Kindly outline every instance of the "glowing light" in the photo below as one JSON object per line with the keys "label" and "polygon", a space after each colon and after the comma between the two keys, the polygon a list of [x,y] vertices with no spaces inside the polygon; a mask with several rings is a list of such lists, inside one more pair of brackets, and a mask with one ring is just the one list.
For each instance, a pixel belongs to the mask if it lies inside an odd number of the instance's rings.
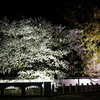
{"label": "glowing light", "polygon": [[88,69],[88,71],[87,69],[85,73],[92,77],[98,77],[99,79],[100,75],[100,62],[98,62],[99,58],[98,54],[96,53],[95,52],[93,58],[89,61],[87,65]]}
{"label": "glowing light", "polygon": [[[0,25],[1,32],[4,36],[5,40],[2,40],[2,44],[0,47],[0,73],[11,73],[12,70],[20,70],[18,73],[18,78],[26,81],[25,79],[34,79],[34,81],[49,81],[54,82],[54,77],[53,79],[54,71],[50,71],[56,69],[58,70],[59,78],[65,78],[68,73],[64,72],[60,72],[62,71],[59,69],[64,69],[68,70],[69,68],[69,64],[67,60],[63,59],[64,56],[68,56],[66,55],[73,49],[79,52],[81,51],[80,44],[81,46],[81,42],[80,41],[82,36],[81,35],[82,31],[78,29],[68,30],[65,31],[67,32],[62,32],[64,28],[65,27],[63,27],[59,25],[57,26],[55,25],[53,26],[50,21],[50,23],[45,21],[46,20],[36,20],[28,19],[26,20],[16,21],[9,23],[8,23],[1,21],[1,27]],[[55,49],[56,47],[60,49]],[[27,70],[27,69],[31,69],[32,70]],[[34,71],[34,70],[38,70],[39,71]],[[48,69],[45,68],[49,67],[48,68]],[[23,71],[21,70],[24,69]],[[73,34],[74,32],[74,36]],[[67,47],[66,45],[67,43]]]}
{"label": "glowing light", "polygon": [[[96,83],[100,84],[100,79],[98,78],[90,78],[92,79],[84,78],[80,78],[79,81],[79,85],[83,85],[81,84],[86,85],[87,85],[87,82],[90,86],[92,84],[90,83],[96,84]],[[67,79],[63,80],[65,79],[60,80],[60,83],[65,84],[67,86],[71,85],[70,84],[74,85],[78,84],[78,79],[76,78],[74,79]]]}

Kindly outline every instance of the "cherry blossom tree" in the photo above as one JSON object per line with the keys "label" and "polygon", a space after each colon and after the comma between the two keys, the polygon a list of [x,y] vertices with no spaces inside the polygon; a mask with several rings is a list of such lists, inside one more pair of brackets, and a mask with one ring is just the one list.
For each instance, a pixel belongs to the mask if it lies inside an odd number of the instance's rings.
{"label": "cherry blossom tree", "polygon": [[[64,57],[64,56],[68,57],[66,56],[73,50],[78,51],[78,55],[82,55],[83,50],[81,44],[82,46],[81,39],[83,38],[82,34],[82,30],[77,29],[69,30],[68,30],[64,27],[60,25],[53,25],[52,22],[47,21],[44,19],[25,19],[19,21],[15,20],[16,21],[11,22],[5,18],[4,20],[0,21],[1,26],[0,27],[0,72],[1,73],[5,74],[13,72],[14,70],[19,72],[18,73],[20,78],[31,78],[42,77],[43,75],[49,77],[54,75],[55,71],[58,73],[59,73],[59,77],[62,78],[66,77],[67,74],[68,76],[67,70],[69,70],[69,63],[66,58],[65,60]],[[38,74],[38,75],[35,73],[41,73],[40,75]]]}

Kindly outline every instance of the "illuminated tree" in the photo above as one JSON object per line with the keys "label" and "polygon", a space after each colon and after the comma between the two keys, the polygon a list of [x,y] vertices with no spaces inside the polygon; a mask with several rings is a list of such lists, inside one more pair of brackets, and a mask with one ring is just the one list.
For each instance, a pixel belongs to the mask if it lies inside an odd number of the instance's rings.
{"label": "illuminated tree", "polygon": [[84,73],[88,75],[89,76],[96,77],[100,77],[100,70],[99,66],[100,62],[99,63],[100,59],[100,51],[99,53],[100,49],[100,9],[99,5],[98,0],[87,0],[89,1],[85,0],[67,0],[65,4],[65,10],[63,16],[66,22],[68,28],[81,28],[83,31],[83,37],[81,41],[82,45],[81,46],[83,50],[82,50],[82,54],[80,56],[82,60],[83,63],[81,64],[84,68]]}
{"label": "illuminated tree", "polygon": [[[0,37],[1,35],[0,41],[1,45],[0,43],[0,73],[4,73],[5,74],[14,72],[14,70],[19,72],[18,73],[20,78],[31,78],[42,77],[43,74],[45,74],[45,76],[52,76],[57,70],[57,73],[60,73],[59,76],[61,78],[65,77],[68,73],[65,71],[69,70],[69,62],[63,57],[66,57],[68,53],[69,53],[73,50],[78,51],[79,56],[82,52],[81,45],[82,43],[80,42],[83,36],[81,35],[82,31],[77,29],[70,30],[66,30],[65,27],[54,25],[53,24],[42,19],[38,19],[32,20],[31,18],[29,19],[22,19],[24,20],[10,22],[6,19],[0,22],[1,23],[0,30]],[[41,73],[40,75],[38,74],[37,76],[37,73]]]}
{"label": "illuminated tree", "polygon": [[95,22],[93,23],[91,23],[88,29],[88,26],[85,31],[84,29],[85,38],[83,39],[84,43],[83,45],[86,47],[86,52],[84,56],[85,70],[84,69],[85,73],[86,74],[92,77],[100,77],[100,73],[99,75],[100,71],[100,67],[99,69],[100,61],[100,51],[99,53],[100,49],[100,28],[99,30],[100,24]]}

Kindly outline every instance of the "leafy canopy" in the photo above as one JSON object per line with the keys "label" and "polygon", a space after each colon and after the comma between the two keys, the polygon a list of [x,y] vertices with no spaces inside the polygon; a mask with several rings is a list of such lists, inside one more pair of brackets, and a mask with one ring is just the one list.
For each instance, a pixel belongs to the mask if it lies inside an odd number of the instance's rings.
{"label": "leafy canopy", "polygon": [[74,48],[74,50],[79,52],[80,55],[82,51],[81,47],[81,43],[80,41],[82,37],[81,32],[82,34],[82,31],[77,29],[70,30],[66,30],[65,27],[60,26],[62,25],[54,25],[50,22],[49,22],[44,19],[34,19],[34,20],[30,18],[31,19],[25,19],[18,21],[16,20],[12,22],[9,22],[9,20],[5,19],[2,21],[0,21],[1,26],[0,27],[0,63],[0,73],[5,73],[3,74],[12,73],[15,71],[13,70],[18,71],[19,74],[23,74],[23,72],[27,72],[30,76],[29,71],[34,79],[34,75],[31,74],[37,71],[39,71],[38,70],[42,72],[44,71],[51,70],[54,72],[54,70],[56,70],[60,72],[62,72],[61,77],[63,77],[63,73],[68,74],[66,71],[69,70],[69,63],[66,58],[65,60],[64,57],[67,56]]}

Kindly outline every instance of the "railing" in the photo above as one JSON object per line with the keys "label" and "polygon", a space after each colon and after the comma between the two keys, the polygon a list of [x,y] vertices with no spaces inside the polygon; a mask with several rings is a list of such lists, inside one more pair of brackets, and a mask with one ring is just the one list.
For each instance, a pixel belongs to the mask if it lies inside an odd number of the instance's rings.
{"label": "railing", "polygon": [[57,90],[56,94],[65,94],[78,93],[91,92],[96,91],[100,91],[100,86],[97,82],[97,84],[93,85],[95,84],[88,85],[90,84],[85,85],[81,84],[83,85],[77,85],[77,84],[73,86],[72,85],[71,83],[70,86],[65,86],[65,84],[63,84],[63,86],[58,87]]}
{"label": "railing", "polygon": [[61,85],[63,86],[58,86],[57,88],[53,85],[51,85],[51,82],[29,82],[25,83],[25,82],[23,83],[0,83],[0,96],[52,96],[62,94],[60,95],[65,94],[80,93],[95,91],[100,91],[100,84],[96,83],[98,84],[93,84],[93,82],[90,86],[87,82],[87,85],[82,84],[80,85],[77,84],[75,85],[70,84],[69,86],[65,86],[65,84]]}
{"label": "railing", "polygon": [[22,83],[0,83],[0,96],[6,96],[6,95],[10,96],[8,95],[12,96],[10,95],[15,96],[15,95],[18,96],[31,96],[29,95],[34,96],[44,96],[42,95],[47,96],[51,95],[51,82],[30,82],[24,83],[26,82]]}

